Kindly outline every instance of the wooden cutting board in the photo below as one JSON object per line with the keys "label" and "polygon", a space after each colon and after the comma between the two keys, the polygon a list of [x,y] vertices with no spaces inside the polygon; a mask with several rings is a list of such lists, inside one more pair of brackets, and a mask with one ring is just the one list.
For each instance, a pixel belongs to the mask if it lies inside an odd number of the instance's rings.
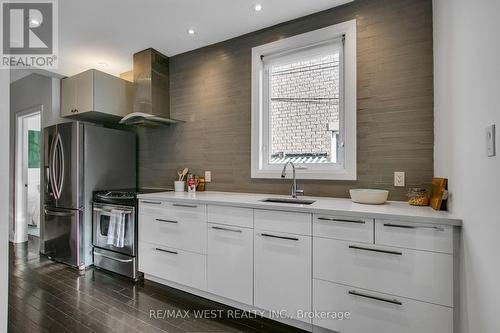
{"label": "wooden cutting board", "polygon": [[434,177],[432,181],[430,204],[431,207],[436,210],[442,210],[446,209],[447,188],[448,180],[447,178],[442,178]]}

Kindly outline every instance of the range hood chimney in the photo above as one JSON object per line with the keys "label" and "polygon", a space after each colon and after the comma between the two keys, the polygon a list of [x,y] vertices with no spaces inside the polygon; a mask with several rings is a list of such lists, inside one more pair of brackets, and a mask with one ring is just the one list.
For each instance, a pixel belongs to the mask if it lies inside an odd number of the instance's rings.
{"label": "range hood chimney", "polygon": [[135,53],[133,59],[133,73],[134,95],[133,112],[120,120],[120,124],[150,127],[158,127],[173,124],[179,122],[170,118],[169,70],[169,58],[151,48]]}

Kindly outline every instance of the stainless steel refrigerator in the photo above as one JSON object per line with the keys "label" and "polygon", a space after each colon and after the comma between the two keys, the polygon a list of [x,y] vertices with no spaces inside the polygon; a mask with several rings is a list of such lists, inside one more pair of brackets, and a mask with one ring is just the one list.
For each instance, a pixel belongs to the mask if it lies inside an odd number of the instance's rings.
{"label": "stainless steel refrigerator", "polygon": [[44,129],[44,217],[42,225],[42,245],[45,255],[54,260],[83,269],[93,264],[92,249],[92,196],[94,190],[103,190],[136,188],[136,135],[132,132],[110,129],[90,124],[77,122],[56,125]]}

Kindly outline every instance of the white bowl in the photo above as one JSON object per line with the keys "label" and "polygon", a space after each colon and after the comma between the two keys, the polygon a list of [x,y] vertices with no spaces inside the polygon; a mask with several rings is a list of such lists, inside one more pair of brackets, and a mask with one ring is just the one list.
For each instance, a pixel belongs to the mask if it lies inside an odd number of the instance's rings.
{"label": "white bowl", "polygon": [[386,202],[390,191],[385,190],[371,189],[350,189],[350,195],[353,202],[365,204],[382,204]]}

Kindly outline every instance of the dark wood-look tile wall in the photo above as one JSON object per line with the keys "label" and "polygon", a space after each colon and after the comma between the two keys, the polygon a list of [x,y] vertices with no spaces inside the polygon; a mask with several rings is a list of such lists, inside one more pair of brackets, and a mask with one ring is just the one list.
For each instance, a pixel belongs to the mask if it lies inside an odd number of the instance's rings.
{"label": "dark wood-look tile wall", "polygon": [[194,173],[202,175],[204,170],[212,170],[213,182],[206,186],[210,190],[245,192],[261,192],[285,194],[289,192],[290,182],[281,180],[250,179],[251,104],[251,47],[349,20],[357,19],[357,133],[358,181],[301,181],[307,195],[348,197],[348,189],[365,187],[389,189],[393,200],[404,200],[406,189],[393,187],[393,171],[406,171],[408,186],[429,184],[433,175],[433,65],[432,0],[358,0],[351,3],[172,57],[170,65],[171,81],[171,117],[187,121],[169,128],[139,130],[139,187],[172,187],[178,168],[188,166]]}

